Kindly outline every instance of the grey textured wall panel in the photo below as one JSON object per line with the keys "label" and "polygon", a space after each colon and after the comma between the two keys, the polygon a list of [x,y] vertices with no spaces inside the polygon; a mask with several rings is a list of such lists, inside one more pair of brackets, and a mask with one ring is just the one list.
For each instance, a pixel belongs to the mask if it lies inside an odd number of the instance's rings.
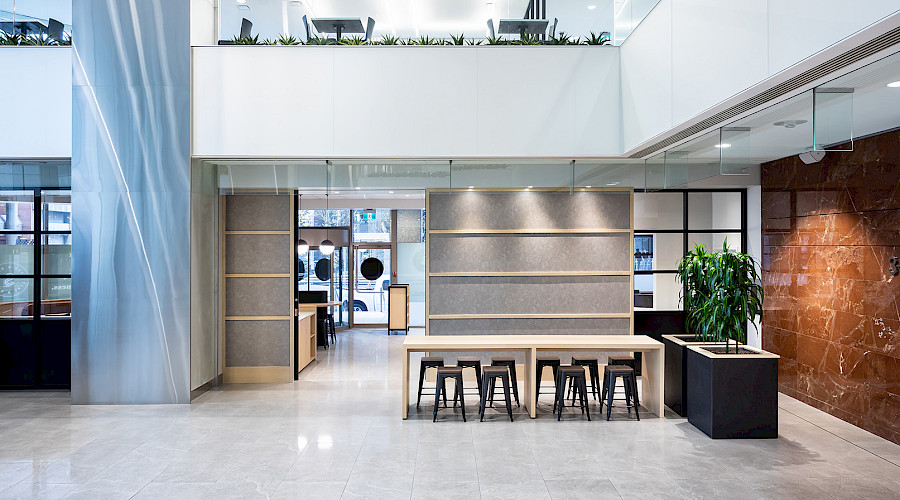
{"label": "grey textured wall panel", "polygon": [[190,153],[190,3],[179,0],[144,0],[137,2],[81,0],[72,3],[73,25],[73,92],[72,203],[73,208],[72,323],[72,403],[188,403],[190,395],[190,263],[189,230],[190,198],[189,165]]}
{"label": "grey textured wall panel", "polygon": [[279,231],[287,231],[291,229],[292,220],[290,207],[291,195],[235,195],[226,197],[225,222],[226,230],[233,231],[251,231],[256,230]]}
{"label": "grey textured wall panel", "polygon": [[454,193],[430,192],[428,213],[430,230],[454,229],[594,229],[599,228],[628,229],[631,223],[631,196],[629,192],[577,191],[572,194],[565,192],[520,191],[498,192],[463,191]]}
{"label": "grey textured wall panel", "polygon": [[225,316],[286,316],[291,314],[293,303],[293,296],[291,292],[291,278],[226,278]]}
{"label": "grey textured wall panel", "polygon": [[628,271],[632,263],[630,234],[613,234],[597,235],[525,235],[491,234],[468,235],[450,234],[430,234],[429,239],[430,270],[434,273],[445,272],[481,272],[488,271],[499,272],[522,271],[540,272],[555,271]]}
{"label": "grey textured wall panel", "polygon": [[291,265],[290,258],[292,250],[292,241],[290,235],[252,235],[230,234],[225,236],[226,274],[273,274],[280,273],[289,274]]}
{"label": "grey textured wall panel", "polygon": [[231,367],[256,366],[290,366],[290,344],[291,322],[266,320],[260,321],[245,321],[226,321],[225,327],[226,339],[226,366]]}
{"label": "grey textured wall panel", "polygon": [[630,294],[632,290],[630,276],[561,276],[557,277],[430,277],[430,314],[515,314],[528,313],[539,314],[580,313],[613,313],[630,314]]}

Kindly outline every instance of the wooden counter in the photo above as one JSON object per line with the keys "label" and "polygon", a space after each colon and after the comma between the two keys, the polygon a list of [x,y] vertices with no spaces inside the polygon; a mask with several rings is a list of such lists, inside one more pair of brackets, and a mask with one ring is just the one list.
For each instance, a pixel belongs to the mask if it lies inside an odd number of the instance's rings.
{"label": "wooden counter", "polygon": [[660,417],[664,417],[663,395],[664,383],[664,344],[643,335],[441,335],[441,336],[407,337],[403,344],[402,419],[408,418],[409,398],[410,353],[415,352],[437,352],[484,351],[525,352],[525,404],[531,417],[536,418],[536,356],[542,351],[597,351],[620,352],[642,352],[641,401],[643,407]]}
{"label": "wooden counter", "polygon": [[295,365],[293,381],[297,379],[297,374],[314,360],[316,359],[316,309],[306,311],[298,311],[296,318],[294,363]]}

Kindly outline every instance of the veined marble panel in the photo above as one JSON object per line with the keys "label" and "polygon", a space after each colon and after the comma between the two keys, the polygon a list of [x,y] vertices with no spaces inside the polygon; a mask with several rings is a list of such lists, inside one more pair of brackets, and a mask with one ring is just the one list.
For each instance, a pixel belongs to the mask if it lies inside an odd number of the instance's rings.
{"label": "veined marble panel", "polygon": [[189,403],[190,377],[190,183],[189,179],[190,139],[190,84],[189,3],[178,0],[143,0],[139,2],[80,0],[74,3],[72,203],[73,207],[72,403]]}

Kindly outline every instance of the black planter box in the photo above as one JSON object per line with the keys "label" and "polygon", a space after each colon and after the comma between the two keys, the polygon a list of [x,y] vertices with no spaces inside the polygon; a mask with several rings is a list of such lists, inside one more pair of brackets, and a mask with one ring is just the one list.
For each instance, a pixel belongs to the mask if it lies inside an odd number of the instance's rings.
{"label": "black planter box", "polygon": [[686,405],[688,421],[712,438],[778,438],[777,405],[777,355],[748,347],[759,354],[712,354],[701,346],[687,346],[686,351],[687,378]]}
{"label": "black planter box", "polygon": [[664,404],[680,416],[686,417],[686,397],[687,386],[686,382],[687,372],[686,354],[688,345],[713,345],[717,343],[695,341],[695,336],[691,334],[662,335],[660,339],[664,345],[665,363]]}

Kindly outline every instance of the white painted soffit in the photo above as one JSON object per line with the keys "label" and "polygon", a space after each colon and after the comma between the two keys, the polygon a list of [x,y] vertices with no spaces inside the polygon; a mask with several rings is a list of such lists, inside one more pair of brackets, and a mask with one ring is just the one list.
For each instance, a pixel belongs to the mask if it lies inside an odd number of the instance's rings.
{"label": "white painted soffit", "polygon": [[900,51],[900,11],[848,37],[710,108],[690,119],[643,142],[624,152],[622,156],[630,158],[648,158],[662,151],[686,142],[736,120],[745,117],[814,88],[892,54]]}

